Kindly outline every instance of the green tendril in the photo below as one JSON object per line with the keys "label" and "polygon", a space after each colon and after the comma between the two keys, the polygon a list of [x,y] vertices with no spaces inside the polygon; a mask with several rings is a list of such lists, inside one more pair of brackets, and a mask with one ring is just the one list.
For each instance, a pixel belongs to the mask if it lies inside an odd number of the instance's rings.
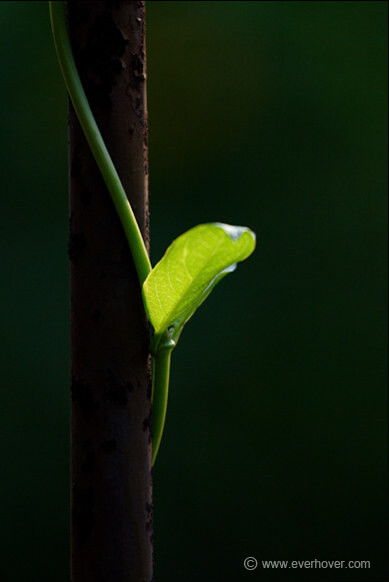
{"label": "green tendril", "polygon": [[126,236],[135,265],[141,286],[151,270],[151,263],[136,219],[120,179],[99,130],[90,107],[77,70],[70,42],[66,20],[65,3],[60,1],[49,2],[52,32],[58,58],[66,86],[75,111],[91,150],[111,196]]}

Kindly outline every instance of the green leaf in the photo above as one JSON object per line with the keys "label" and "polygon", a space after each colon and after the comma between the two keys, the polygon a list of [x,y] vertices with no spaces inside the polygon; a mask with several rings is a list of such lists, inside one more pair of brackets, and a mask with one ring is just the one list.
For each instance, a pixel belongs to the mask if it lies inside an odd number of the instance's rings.
{"label": "green leaf", "polygon": [[247,228],[217,223],[210,223],[196,226],[180,236],[170,245],[162,258],[149,274],[144,283],[142,291],[146,312],[157,337],[167,334],[168,338],[173,340],[172,346],[174,346],[183,326],[209,294],[217,283],[227,274],[235,269],[236,263],[245,259],[252,253],[255,247],[255,234]]}

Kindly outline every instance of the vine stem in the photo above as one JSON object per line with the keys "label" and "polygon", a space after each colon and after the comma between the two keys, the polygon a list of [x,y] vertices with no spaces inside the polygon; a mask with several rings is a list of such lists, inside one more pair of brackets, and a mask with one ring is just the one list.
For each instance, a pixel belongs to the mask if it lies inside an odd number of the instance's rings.
{"label": "vine stem", "polygon": [[152,410],[152,464],[154,464],[156,459],[161,441],[165,423],[168,399],[168,395],[171,357],[172,348],[162,348],[154,355],[153,364],[153,378],[152,401],[153,405]]}
{"label": "vine stem", "polygon": [[[111,196],[131,251],[141,287],[152,268],[148,253],[140,230],[134,214],[118,174],[96,123],[78,73],[71,47],[66,19],[65,2],[59,1],[49,1],[51,24],[57,55],[65,83],[73,106],[90,148]],[[163,348],[153,355],[152,424],[152,464],[154,464],[159,448],[162,437],[166,416],[170,371],[171,349]]]}
{"label": "vine stem", "polygon": [[57,55],[68,92],[74,108],[91,150],[111,196],[126,236],[134,262],[141,286],[152,268],[143,238],[134,214],[122,184],[92,113],[77,70],[71,46],[67,27],[65,9],[65,2],[59,1],[49,1],[51,24]]}

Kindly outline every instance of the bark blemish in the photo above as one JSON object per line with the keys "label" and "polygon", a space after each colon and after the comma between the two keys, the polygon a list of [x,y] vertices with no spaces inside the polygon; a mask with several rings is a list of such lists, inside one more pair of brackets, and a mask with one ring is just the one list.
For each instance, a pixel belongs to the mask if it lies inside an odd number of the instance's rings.
{"label": "bark blemish", "polygon": [[129,394],[134,391],[134,385],[129,381],[124,381],[116,377],[111,370],[107,370],[104,393],[104,399],[109,402],[115,405],[124,407],[128,402]]}
{"label": "bark blemish", "polygon": [[[125,38],[113,19],[111,11],[105,10],[97,15],[93,24],[90,28],[90,35],[80,48],[76,51],[76,56],[80,69],[87,72],[83,80],[86,93],[92,97],[93,101],[93,105],[102,109],[111,109],[111,92],[118,76],[123,71],[123,64],[121,59],[126,49],[128,42]],[[86,2],[82,10],[89,10],[89,6]]]}

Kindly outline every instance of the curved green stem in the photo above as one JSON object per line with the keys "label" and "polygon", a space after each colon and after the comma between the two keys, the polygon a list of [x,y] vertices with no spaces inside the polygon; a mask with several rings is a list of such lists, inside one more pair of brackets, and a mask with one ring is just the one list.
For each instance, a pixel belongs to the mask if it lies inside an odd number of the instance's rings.
{"label": "curved green stem", "polygon": [[[74,108],[91,150],[111,196],[126,236],[135,265],[141,286],[152,268],[148,254],[136,219],[110,155],[106,147],[91,110],[76,67],[68,33],[66,21],[65,2],[55,1],[49,3],[52,30],[58,58],[67,89]],[[154,464],[162,437],[166,414],[169,382],[171,349],[162,348],[153,357],[153,424],[152,428],[153,438],[152,464]]]}
{"label": "curved green stem", "polygon": [[168,399],[168,394],[170,370],[170,365],[172,349],[162,349],[154,355],[153,366],[152,415],[152,464],[154,464],[157,456],[164,428]]}
{"label": "curved green stem", "polygon": [[141,286],[151,269],[151,263],[138,224],[119,177],[96,123],[81,82],[75,63],[67,29],[65,9],[65,2],[59,1],[49,2],[52,31],[58,58],[70,98],[91,150],[111,196],[127,238]]}

